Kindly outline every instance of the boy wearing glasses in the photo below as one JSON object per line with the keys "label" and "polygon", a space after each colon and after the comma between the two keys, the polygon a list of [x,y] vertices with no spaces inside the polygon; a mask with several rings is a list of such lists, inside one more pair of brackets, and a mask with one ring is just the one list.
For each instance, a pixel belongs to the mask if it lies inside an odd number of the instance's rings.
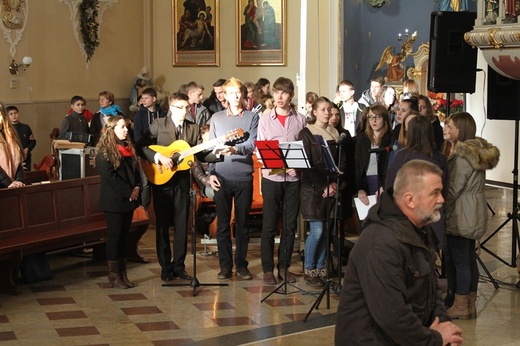
{"label": "boy wearing glasses", "polygon": [[[161,267],[161,279],[166,282],[178,277],[185,280],[193,279],[185,270],[185,260],[187,248],[187,227],[189,200],[190,183],[189,175],[191,170],[177,170],[169,181],[161,185],[151,184],[153,193],[154,209],[156,216],[156,242],[158,261]],[[172,169],[177,163],[170,157],[151,150],[148,146],[156,143],[161,146],[168,146],[178,140],[184,140],[192,147],[201,143],[201,137],[198,125],[186,119],[189,106],[188,96],[181,93],[172,93],[169,98],[169,111],[168,116],[154,121],[136,145],[139,155],[144,159],[161,165],[163,170]],[[174,226],[173,255],[173,262],[169,234],[169,228],[172,222]]]}

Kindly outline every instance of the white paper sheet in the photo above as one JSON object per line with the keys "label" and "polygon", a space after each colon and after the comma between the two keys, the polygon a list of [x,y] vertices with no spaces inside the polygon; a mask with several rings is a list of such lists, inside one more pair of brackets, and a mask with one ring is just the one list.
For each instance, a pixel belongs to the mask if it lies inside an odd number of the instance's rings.
{"label": "white paper sheet", "polygon": [[359,198],[354,198],[355,206],[356,207],[359,220],[364,220],[366,217],[370,208],[374,205],[376,204],[376,196],[374,195],[369,195],[368,197],[369,201],[369,205],[365,205]]}

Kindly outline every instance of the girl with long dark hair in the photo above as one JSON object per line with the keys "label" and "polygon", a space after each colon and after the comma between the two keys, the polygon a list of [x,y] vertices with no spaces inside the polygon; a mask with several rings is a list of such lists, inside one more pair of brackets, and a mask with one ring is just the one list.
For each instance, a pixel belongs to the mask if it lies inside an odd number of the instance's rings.
{"label": "girl with long dark hair", "polygon": [[141,185],[140,174],[135,151],[128,137],[128,132],[125,119],[120,115],[107,118],[99,141],[96,147],[96,167],[101,177],[101,188],[99,202],[99,209],[105,213],[108,232],[108,237],[106,245],[106,254],[109,271],[108,279],[111,286],[124,289],[134,287],[134,283],[128,279],[126,269],[126,252],[128,241],[128,236],[134,211],[139,204],[139,194]]}

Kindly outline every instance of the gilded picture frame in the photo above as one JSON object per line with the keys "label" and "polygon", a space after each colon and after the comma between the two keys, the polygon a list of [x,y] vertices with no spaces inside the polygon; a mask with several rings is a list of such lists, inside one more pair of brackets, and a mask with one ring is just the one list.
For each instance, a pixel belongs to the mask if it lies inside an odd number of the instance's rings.
{"label": "gilded picture frame", "polygon": [[287,57],[286,38],[286,0],[237,0],[237,30],[238,40],[237,44],[236,65],[241,66],[270,65],[276,65],[285,66]]}
{"label": "gilded picture frame", "polygon": [[220,66],[220,60],[219,51],[220,47],[220,37],[219,33],[220,29],[220,0],[207,0],[203,1],[189,0],[172,0],[172,32],[173,66]]}

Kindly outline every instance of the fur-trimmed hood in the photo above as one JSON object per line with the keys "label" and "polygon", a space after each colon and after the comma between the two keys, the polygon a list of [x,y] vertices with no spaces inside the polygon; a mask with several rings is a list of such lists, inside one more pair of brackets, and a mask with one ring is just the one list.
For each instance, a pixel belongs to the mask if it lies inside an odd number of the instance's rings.
{"label": "fur-trimmed hood", "polygon": [[454,154],[466,159],[475,170],[482,171],[495,168],[499,162],[500,152],[498,148],[485,140],[485,139],[478,137],[477,138],[464,141],[458,141],[455,146],[454,150]]}

